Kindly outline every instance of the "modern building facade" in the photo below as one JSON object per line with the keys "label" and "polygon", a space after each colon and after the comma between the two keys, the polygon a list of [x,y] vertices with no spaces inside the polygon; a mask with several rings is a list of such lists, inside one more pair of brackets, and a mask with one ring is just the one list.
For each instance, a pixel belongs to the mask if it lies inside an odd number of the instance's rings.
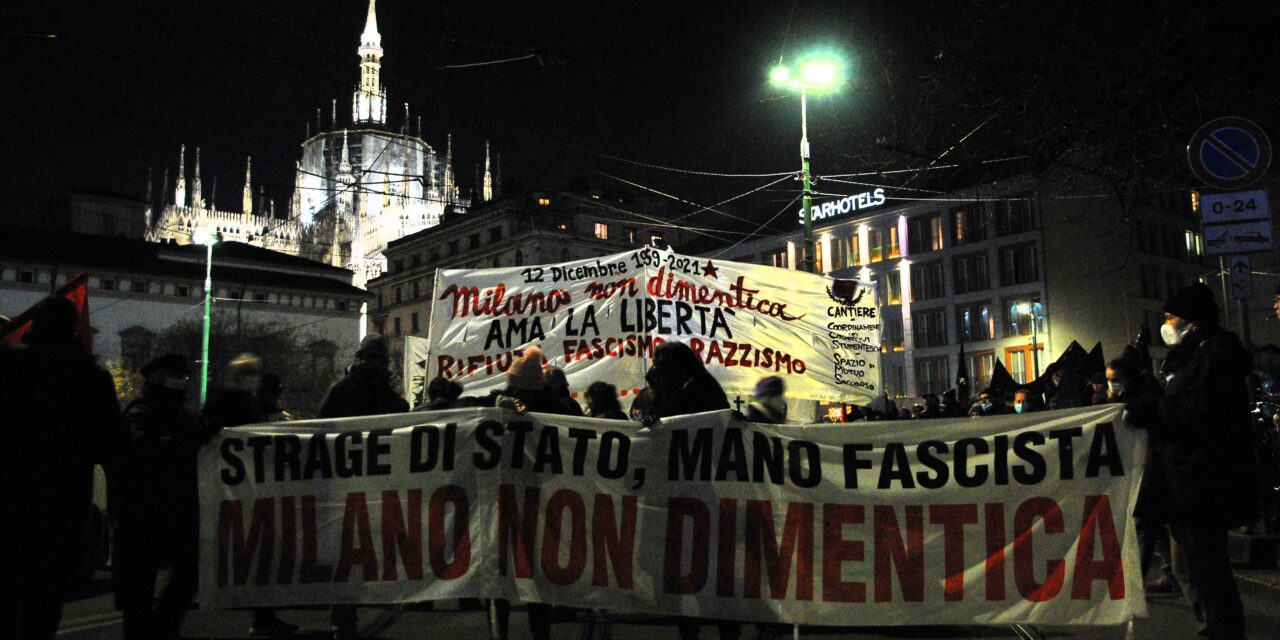
{"label": "modern building facade", "polygon": [[[1108,358],[1118,356],[1124,345],[1134,340],[1144,323],[1158,334],[1163,300],[1174,290],[1195,280],[1212,280],[1215,272],[1206,267],[1203,240],[1189,190],[1172,190],[1120,201],[1104,181],[1081,175],[1049,172],[1034,178],[1025,176],[956,192],[901,197],[886,188],[815,204],[814,243],[806,246],[801,230],[742,243],[723,254],[727,259],[794,269],[812,255],[819,273],[874,283],[882,313],[882,384],[890,397],[918,398],[954,387],[962,350],[973,391],[981,390],[989,381],[997,359],[1020,382],[1030,381],[1075,340],[1088,349],[1100,341]],[[1163,356],[1157,335],[1154,353]]]}
{"label": "modern building facade", "polygon": [[246,157],[242,204],[239,211],[222,211],[209,201],[200,168],[200,148],[194,148],[194,166],[188,181],[186,146],[180,148],[176,181],[170,193],[166,171],[164,203],[150,222],[150,239],[189,243],[197,229],[218,233],[224,238],[312,259],[352,270],[358,287],[387,269],[383,251],[390,241],[439,224],[446,210],[463,212],[472,200],[489,201],[498,182],[496,162],[491,165],[487,144],[483,182],[473,186],[473,192],[464,197],[453,169],[451,134],[447,136],[443,157],[422,136],[421,115],[414,120],[405,102],[401,122],[392,126],[389,116],[396,116],[380,76],[383,53],[374,0],[369,0],[365,26],[358,47],[360,78],[352,93],[350,118],[339,118],[338,100],[333,100],[327,124],[318,109],[313,133],[311,123],[295,170],[294,191],[289,203],[277,212],[275,202],[253,192],[252,159]]}

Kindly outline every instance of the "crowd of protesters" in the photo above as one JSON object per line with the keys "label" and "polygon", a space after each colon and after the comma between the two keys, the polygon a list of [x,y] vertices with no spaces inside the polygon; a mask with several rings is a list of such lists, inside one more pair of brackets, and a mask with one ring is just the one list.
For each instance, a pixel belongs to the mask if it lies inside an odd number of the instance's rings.
{"label": "crowd of protesters", "polygon": [[[247,353],[231,361],[224,387],[197,412],[188,398],[191,358],[168,353],[144,365],[142,394],[121,411],[110,378],[73,339],[77,311],[66,299],[48,298],[33,310],[32,327],[21,346],[0,349],[0,414],[5,416],[9,441],[0,464],[7,474],[0,519],[26,525],[5,528],[11,539],[0,545],[0,600],[7,605],[0,621],[0,638],[54,638],[74,554],[84,530],[94,463],[108,467],[111,518],[115,527],[114,580],[126,638],[173,638],[197,587],[198,503],[196,493],[196,455],[220,428],[290,419],[279,403],[283,382]],[[865,421],[999,416],[1108,403],[1125,403],[1127,423],[1149,433],[1148,461],[1135,512],[1144,576],[1158,555],[1162,562],[1153,590],[1182,590],[1206,638],[1243,638],[1243,611],[1227,556],[1228,531],[1258,518],[1257,470],[1251,452],[1250,400],[1246,380],[1255,368],[1280,379],[1280,349],[1264,348],[1252,356],[1234,335],[1222,328],[1211,290],[1199,283],[1177,292],[1166,301],[1161,337],[1171,349],[1158,370],[1139,343],[1093,372],[1083,365],[1087,358],[1065,358],[1039,382],[1014,387],[991,385],[971,400],[954,389],[906,410],[883,395],[854,413]],[[442,378],[429,381],[420,411],[481,407],[616,420],[640,420],[650,427],[669,417],[731,408],[725,392],[687,345],[670,340],[656,348],[645,378],[647,386],[624,412],[614,386],[599,380],[582,391],[586,407],[579,405],[562,370],[550,365],[537,345],[524,349],[505,373],[505,387],[482,397],[468,396],[460,383]],[[410,408],[394,383],[386,339],[375,334],[364,338],[346,375],[329,389],[317,417],[334,418],[405,412]],[[758,381],[742,419],[779,424],[788,420],[784,380],[772,376]],[[282,637],[298,629],[265,608],[252,611],[251,634]],[[715,625],[722,640],[741,636],[739,622],[680,618],[677,623],[681,640],[697,638],[703,622]],[[550,605],[527,603],[528,624],[534,640],[549,640],[556,610]],[[357,637],[357,609],[345,604],[330,609],[334,638]],[[491,605],[497,636],[506,638],[510,604],[499,600]],[[157,594],[157,573],[166,566],[171,576]]]}

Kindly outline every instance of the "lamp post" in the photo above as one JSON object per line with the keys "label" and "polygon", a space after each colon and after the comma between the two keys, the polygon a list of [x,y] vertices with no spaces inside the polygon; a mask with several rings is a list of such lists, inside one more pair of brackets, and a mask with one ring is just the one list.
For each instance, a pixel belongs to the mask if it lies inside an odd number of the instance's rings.
{"label": "lamp post", "polygon": [[209,365],[209,350],[211,319],[211,310],[212,288],[211,271],[214,245],[217,241],[217,235],[210,232],[206,229],[198,229],[193,234],[193,242],[206,246],[206,277],[204,283],[204,304],[201,357],[201,368],[199,401],[202,408],[206,402]]}
{"label": "lamp post", "polygon": [[1034,373],[1033,380],[1038,379],[1040,371],[1038,357],[1039,348],[1038,341],[1038,329],[1039,319],[1041,318],[1042,306],[1038,301],[1031,303],[1022,303],[1015,305],[1014,310],[1030,317],[1032,333],[1032,349]]}
{"label": "lamp post", "polygon": [[770,83],[774,86],[799,92],[801,108],[802,209],[804,244],[804,257],[801,268],[806,271],[814,272],[816,248],[813,241],[811,204],[812,196],[809,143],[807,137],[807,95],[833,92],[845,83],[845,63],[840,57],[831,53],[822,52],[808,54],[799,58],[793,66],[779,64],[770,71]]}

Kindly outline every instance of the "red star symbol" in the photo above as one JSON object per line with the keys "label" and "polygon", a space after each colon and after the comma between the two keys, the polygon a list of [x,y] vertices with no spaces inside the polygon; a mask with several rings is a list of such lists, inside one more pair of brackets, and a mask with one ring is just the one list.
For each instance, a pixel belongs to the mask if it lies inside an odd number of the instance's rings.
{"label": "red star symbol", "polygon": [[718,268],[715,267],[709,258],[703,270],[704,275],[718,279]]}

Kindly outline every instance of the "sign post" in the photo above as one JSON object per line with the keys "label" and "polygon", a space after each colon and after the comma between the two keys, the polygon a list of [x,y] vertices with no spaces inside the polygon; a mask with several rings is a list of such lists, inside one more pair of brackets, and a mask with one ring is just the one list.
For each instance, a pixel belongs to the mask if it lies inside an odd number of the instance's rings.
{"label": "sign post", "polygon": [[[1229,279],[1232,297],[1237,300],[1241,338],[1246,345],[1252,344],[1248,314],[1248,299],[1253,293],[1251,268],[1246,253],[1269,251],[1273,246],[1271,218],[1265,189],[1202,195],[1200,201],[1206,253],[1220,256],[1220,264],[1224,272],[1224,281]],[[1213,119],[1195,132],[1187,148],[1188,161],[1193,174],[1205,184],[1213,188],[1225,190],[1241,189],[1254,183],[1267,171],[1271,160],[1272,150],[1268,136],[1257,124],[1237,116]]]}

